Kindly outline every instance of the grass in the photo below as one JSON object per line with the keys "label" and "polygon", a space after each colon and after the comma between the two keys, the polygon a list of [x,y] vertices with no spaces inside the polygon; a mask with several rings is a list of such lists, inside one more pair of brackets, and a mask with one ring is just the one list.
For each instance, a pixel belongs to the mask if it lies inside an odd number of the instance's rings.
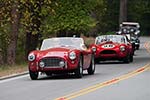
{"label": "grass", "polygon": [[28,70],[28,66],[27,63],[23,63],[23,64],[9,65],[4,65],[0,66],[0,77],[1,77],[14,74],[20,73]]}

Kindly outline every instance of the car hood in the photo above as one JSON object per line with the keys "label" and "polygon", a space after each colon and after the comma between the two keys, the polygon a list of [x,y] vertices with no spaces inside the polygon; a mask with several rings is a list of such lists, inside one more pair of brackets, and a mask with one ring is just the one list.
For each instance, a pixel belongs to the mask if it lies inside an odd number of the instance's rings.
{"label": "car hood", "polygon": [[61,47],[63,48],[57,47],[58,48],[53,48],[45,50],[39,51],[41,50],[37,51],[34,52],[38,60],[39,59],[46,57],[63,57],[68,55],[68,52],[70,52],[75,49],[67,48],[65,48]]}

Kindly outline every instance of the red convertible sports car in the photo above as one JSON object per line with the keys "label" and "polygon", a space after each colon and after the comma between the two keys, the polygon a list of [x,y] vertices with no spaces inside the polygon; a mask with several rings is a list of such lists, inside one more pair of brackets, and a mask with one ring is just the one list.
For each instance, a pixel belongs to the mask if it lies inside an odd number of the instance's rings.
{"label": "red convertible sports car", "polygon": [[92,47],[93,51],[95,51],[95,62],[98,63],[100,62],[98,61],[113,60],[117,60],[125,62],[123,63],[128,63],[133,61],[133,50],[132,45],[126,36],[122,35],[104,35],[96,37],[95,42],[94,46],[93,44]]}
{"label": "red convertible sports car", "polygon": [[81,78],[83,73],[83,70],[87,70],[88,74],[94,74],[95,70],[94,55],[92,49],[87,49],[82,38],[64,37],[60,37],[62,38],[51,38],[43,40],[40,50],[37,50],[30,52],[29,56],[28,54],[29,68],[30,79],[35,80],[38,78],[39,72],[45,73],[45,74],[49,76],[49,75],[63,73],[74,73],[76,77]]}

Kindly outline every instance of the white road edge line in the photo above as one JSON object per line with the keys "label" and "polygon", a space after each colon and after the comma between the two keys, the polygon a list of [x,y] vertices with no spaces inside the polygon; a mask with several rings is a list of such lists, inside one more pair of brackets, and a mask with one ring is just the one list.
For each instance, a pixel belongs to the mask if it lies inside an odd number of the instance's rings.
{"label": "white road edge line", "polygon": [[26,77],[30,76],[29,75],[29,74],[25,75],[24,75],[11,78],[2,80],[0,80],[0,84],[3,83],[15,80],[20,79]]}

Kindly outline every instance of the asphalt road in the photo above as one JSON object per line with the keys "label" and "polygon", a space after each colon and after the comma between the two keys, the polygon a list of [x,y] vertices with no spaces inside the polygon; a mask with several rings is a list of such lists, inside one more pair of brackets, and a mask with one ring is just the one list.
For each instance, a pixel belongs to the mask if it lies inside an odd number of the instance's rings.
{"label": "asphalt road", "polygon": [[74,78],[71,74],[70,76],[66,75],[51,77],[42,76],[39,80],[35,80],[35,81],[30,80],[29,75],[25,75],[18,77],[13,78],[4,80],[0,80],[0,100],[69,100],[67,99],[74,100],[127,100],[150,100],[150,66],[146,64],[150,63],[150,53],[149,51],[145,49],[144,45],[146,41],[150,41],[150,37],[141,37],[141,45],[140,50],[136,51],[133,63],[127,64],[123,64],[119,62],[102,62],[101,64],[97,64],[96,67],[96,73],[93,75],[87,75],[87,74],[86,70],[84,73],[84,77],[82,79],[78,79]]}

